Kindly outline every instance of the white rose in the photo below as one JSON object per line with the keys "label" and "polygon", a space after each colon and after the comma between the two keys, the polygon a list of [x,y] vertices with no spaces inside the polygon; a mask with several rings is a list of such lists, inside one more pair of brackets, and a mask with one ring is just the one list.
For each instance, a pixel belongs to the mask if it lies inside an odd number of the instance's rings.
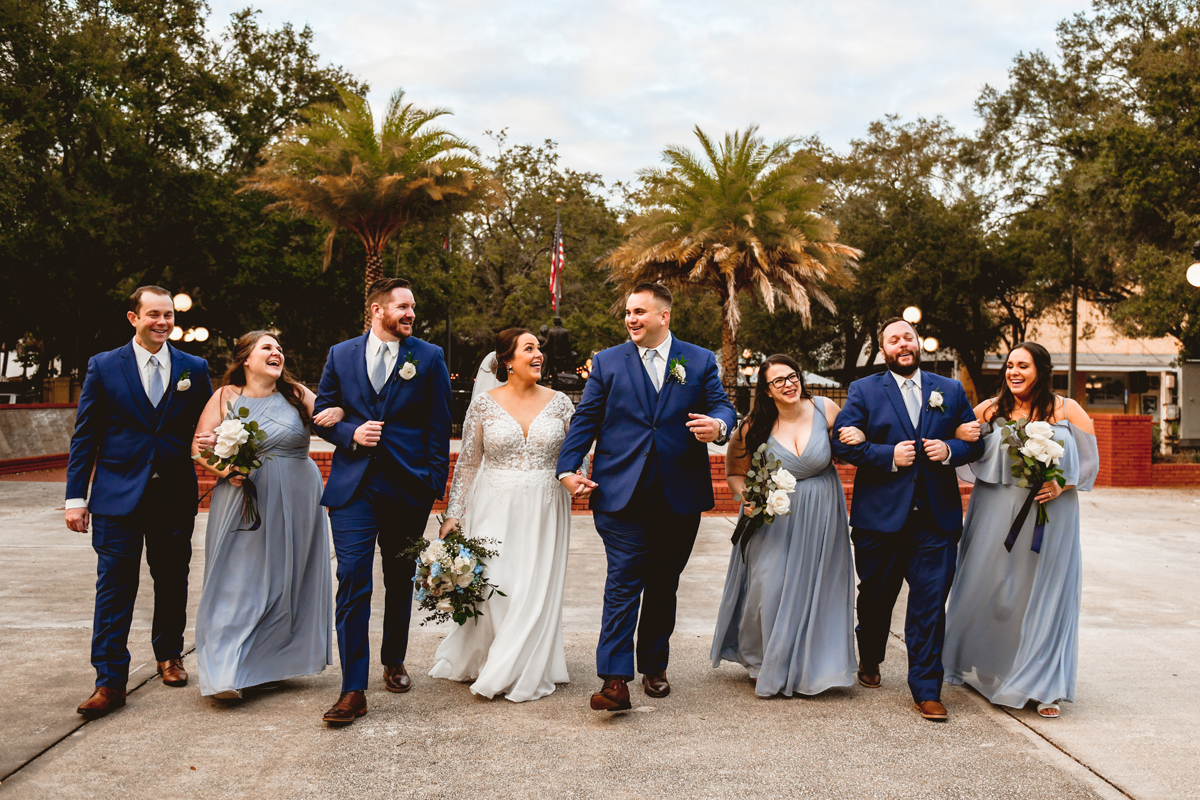
{"label": "white rose", "polygon": [[473,571],[469,570],[458,574],[456,581],[457,587],[468,587],[473,581],[475,576]]}
{"label": "white rose", "polygon": [[942,394],[938,390],[933,390],[930,395],[928,404],[930,408],[934,408],[934,409],[942,407],[944,402]]}
{"label": "white rose", "polygon": [[436,540],[427,547],[422,555],[423,558],[428,557],[427,563],[440,562],[446,557],[446,552],[444,543],[440,540]]}
{"label": "white rose", "polygon": [[411,380],[417,373],[415,365],[411,362],[405,362],[399,373],[400,377],[405,380]]}
{"label": "white rose", "polygon": [[786,515],[790,510],[790,499],[787,492],[781,489],[776,489],[769,494],[766,501],[766,513],[775,517]]}
{"label": "white rose", "polygon": [[237,447],[224,443],[218,439],[218,443],[214,446],[213,451],[220,459],[228,459],[236,455]]}
{"label": "white rose", "polygon": [[780,468],[771,475],[772,479],[779,489],[789,493],[794,490],[797,482],[795,477],[786,469]]}
{"label": "white rose", "polygon": [[221,458],[228,458],[237,453],[239,449],[249,438],[249,434],[245,429],[240,421],[235,419],[230,419],[222,422],[214,431],[218,439],[214,452]]}
{"label": "white rose", "polygon": [[177,383],[176,390],[181,392],[189,390],[192,384],[190,379],[185,378],[181,380]]}
{"label": "white rose", "polygon": [[1032,439],[1051,440],[1053,433],[1053,427],[1048,423],[1044,421],[1033,421],[1026,424],[1025,429],[1026,436]]}
{"label": "white rose", "polygon": [[1056,440],[1050,439],[1045,442],[1047,456],[1053,461],[1056,462],[1061,459],[1065,452],[1064,446]]}
{"label": "white rose", "polygon": [[682,385],[686,385],[686,369],[681,365],[677,365],[672,368],[672,373],[676,380]]}
{"label": "white rose", "polygon": [[1021,454],[1039,461],[1045,464],[1050,464],[1049,448],[1046,446],[1050,443],[1046,440],[1038,438],[1031,438],[1019,449]]}

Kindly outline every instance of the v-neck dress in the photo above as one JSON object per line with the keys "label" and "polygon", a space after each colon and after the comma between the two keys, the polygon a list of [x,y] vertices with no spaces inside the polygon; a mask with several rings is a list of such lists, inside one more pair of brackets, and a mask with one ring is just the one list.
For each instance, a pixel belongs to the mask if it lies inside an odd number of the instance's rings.
{"label": "v-neck dress", "polygon": [[797,479],[790,512],[753,533],[744,560],[739,546],[733,546],[711,652],[713,668],[725,661],[742,664],[756,681],[755,692],[762,697],[818,694],[830,688],[852,686],[856,666],[853,633],[853,572],[845,495],[831,455],[824,398],[814,398],[813,428],[807,445],[799,457],[772,436],[768,441],[768,453]]}
{"label": "v-neck dress", "polygon": [[452,630],[436,651],[432,677],[471,682],[471,692],[490,698],[500,694],[517,703],[552,694],[556,684],[568,682],[562,627],[562,610],[571,517],[571,497],[555,477],[555,462],[575,408],[565,394],[557,393],[530,423],[528,432],[488,393],[473,399],[465,417],[461,452],[456,463],[446,515],[460,519],[466,535],[494,540],[498,555],[485,564],[485,576],[506,595],[495,594],[480,606],[483,616]]}

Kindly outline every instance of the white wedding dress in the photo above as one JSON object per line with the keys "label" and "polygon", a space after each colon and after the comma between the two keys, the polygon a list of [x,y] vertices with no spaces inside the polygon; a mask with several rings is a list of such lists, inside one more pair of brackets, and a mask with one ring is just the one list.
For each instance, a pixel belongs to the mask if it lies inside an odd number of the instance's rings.
{"label": "white wedding dress", "polygon": [[530,424],[527,438],[516,420],[487,392],[473,399],[465,417],[461,452],[456,463],[446,515],[459,518],[467,536],[496,540],[497,556],[486,562],[486,575],[506,596],[496,594],[480,606],[483,616],[454,629],[438,648],[430,676],[458,681],[472,681],[471,692],[490,698],[500,694],[517,703],[550,695],[558,683],[568,683],[562,628],[562,605],[570,530],[570,495],[554,477],[558,453],[574,410],[570,399],[558,392]]}

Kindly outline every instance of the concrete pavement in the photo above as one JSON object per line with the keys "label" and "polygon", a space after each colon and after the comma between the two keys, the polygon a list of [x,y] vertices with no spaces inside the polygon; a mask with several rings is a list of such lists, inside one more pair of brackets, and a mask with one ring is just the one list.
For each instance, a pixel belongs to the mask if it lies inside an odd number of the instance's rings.
{"label": "concrete pavement", "polygon": [[[712,625],[729,555],[730,520],[708,517],[681,585],[680,614],[670,673],[675,692],[655,701],[635,690],[633,712],[609,716],[587,710],[587,698],[596,687],[593,659],[605,558],[589,516],[574,517],[564,622],[571,682],[546,699],[524,704],[477,699],[463,686],[424,677],[444,630],[415,627],[409,661],[416,685],[408,695],[389,695],[376,683],[368,694],[370,714],[346,729],[329,729],[318,718],[338,693],[337,667],[232,705],[200,697],[197,688],[171,689],[154,678],[149,633],[151,601],[145,569],[131,640],[135,680],[144,679],[123,711],[84,725],[73,709],[90,691],[94,677],[88,661],[95,562],[87,537],[68,532],[61,522],[61,483],[1,482],[0,492],[0,734],[0,795],[18,798],[323,797],[342,794],[381,798],[476,794],[499,797],[1114,798],[1200,798],[1200,762],[1192,736],[1200,686],[1190,666],[1200,655],[1197,579],[1200,575],[1200,490],[1106,490],[1083,496],[1085,582],[1077,701],[1056,721],[1041,720],[1030,710],[1009,713],[992,707],[970,689],[946,687],[951,722],[937,725],[917,718],[905,687],[902,643],[894,639],[884,670],[884,689],[840,689],[812,699],[756,699],[742,668],[707,664]],[[190,621],[194,619],[203,568],[203,514],[196,529]]]}

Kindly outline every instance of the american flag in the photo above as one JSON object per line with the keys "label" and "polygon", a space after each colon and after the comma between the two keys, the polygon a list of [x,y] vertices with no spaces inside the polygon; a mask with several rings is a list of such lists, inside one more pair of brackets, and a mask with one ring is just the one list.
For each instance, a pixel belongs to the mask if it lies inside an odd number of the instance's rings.
{"label": "american flag", "polygon": [[561,298],[561,275],[564,264],[564,257],[561,224],[561,217],[556,223],[552,252],[551,270],[549,284],[553,310],[557,314]]}

